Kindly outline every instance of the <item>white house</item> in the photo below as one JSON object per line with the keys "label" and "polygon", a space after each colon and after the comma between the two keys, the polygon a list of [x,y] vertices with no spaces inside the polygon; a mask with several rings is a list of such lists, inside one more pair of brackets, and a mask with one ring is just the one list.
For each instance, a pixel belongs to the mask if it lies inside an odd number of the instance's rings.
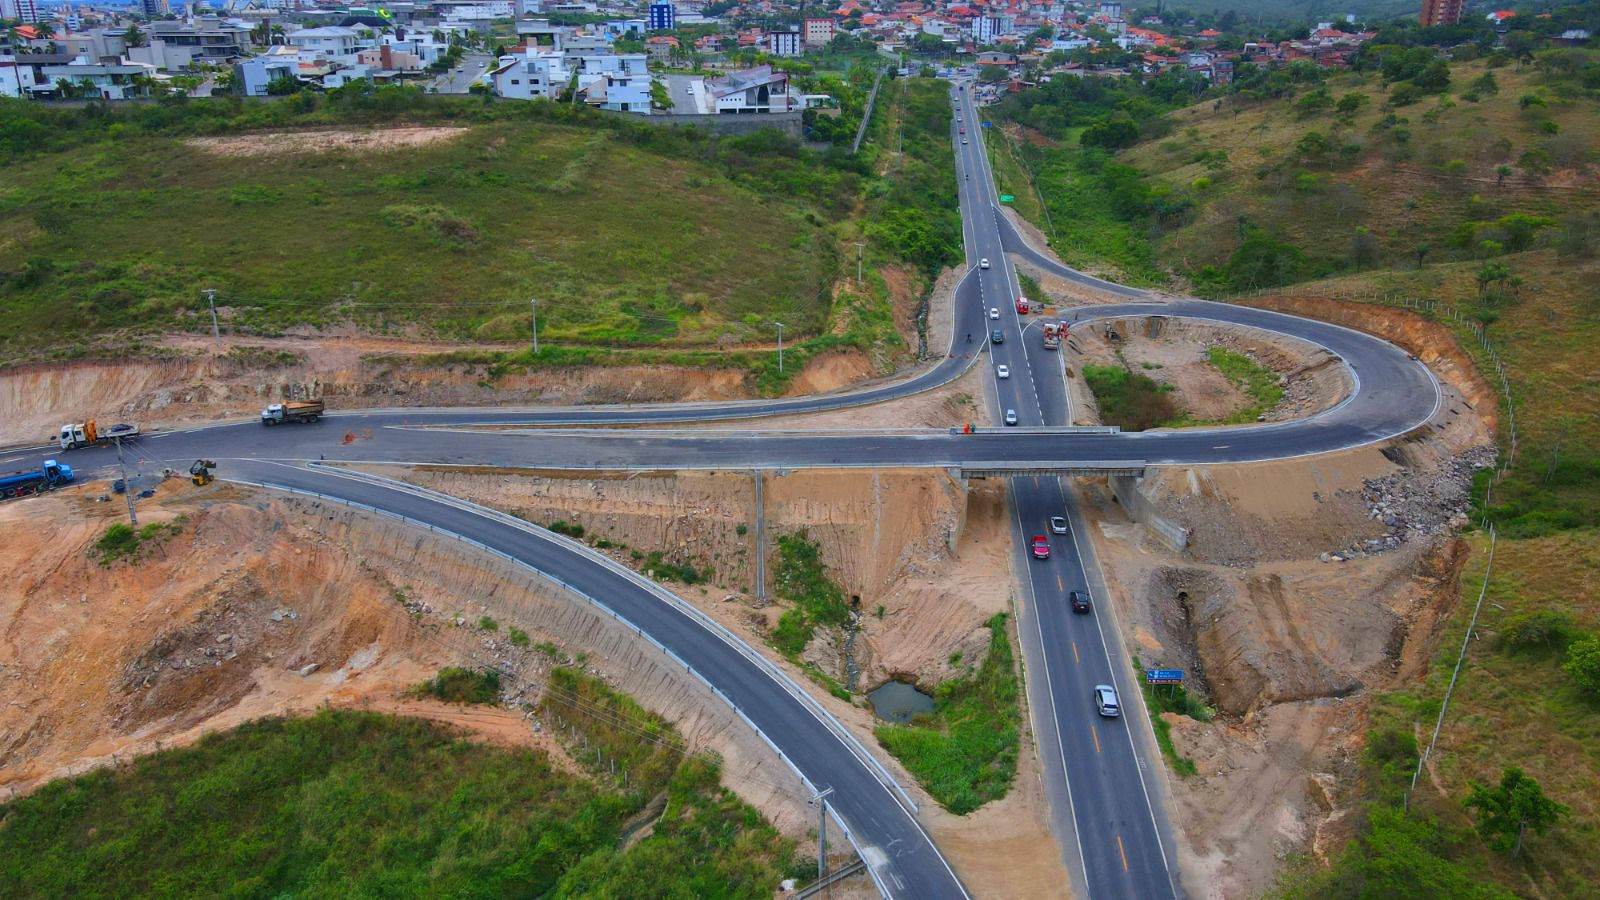
{"label": "white house", "polygon": [[101,99],[112,100],[127,99],[139,93],[139,89],[134,86],[132,77],[146,73],[145,68],[140,66],[89,64],[71,64],[58,66],[43,66],[42,71],[45,83],[53,85],[63,80],[97,91]]}
{"label": "white house", "polygon": [[720,78],[708,80],[704,86],[713,101],[712,107],[717,114],[754,114],[791,111],[799,109],[799,102],[791,97],[786,73],[774,71],[769,65],[732,72]]}
{"label": "white house", "polygon": [[353,62],[354,55],[360,50],[374,45],[374,39],[364,37],[356,29],[339,26],[326,26],[297,30],[286,35],[289,44],[310,55],[331,60],[346,60]]}
{"label": "white house", "polygon": [[499,66],[489,73],[496,95],[511,99],[531,100],[540,97],[556,98],[569,82],[572,76],[560,51],[536,51],[524,56],[502,58]]}
{"label": "white house", "polygon": [[279,78],[298,78],[299,70],[298,54],[279,54],[253,58],[234,64],[234,83],[236,90],[247,96],[267,96],[269,83]]}

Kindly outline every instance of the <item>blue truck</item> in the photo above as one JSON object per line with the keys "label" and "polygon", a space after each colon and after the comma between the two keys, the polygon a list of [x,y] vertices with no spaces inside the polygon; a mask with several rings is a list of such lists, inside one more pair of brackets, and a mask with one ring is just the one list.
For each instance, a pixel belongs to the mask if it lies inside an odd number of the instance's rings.
{"label": "blue truck", "polygon": [[75,476],[69,465],[51,459],[45,461],[39,470],[17,472],[0,477],[0,500],[10,499],[38,494],[72,482]]}

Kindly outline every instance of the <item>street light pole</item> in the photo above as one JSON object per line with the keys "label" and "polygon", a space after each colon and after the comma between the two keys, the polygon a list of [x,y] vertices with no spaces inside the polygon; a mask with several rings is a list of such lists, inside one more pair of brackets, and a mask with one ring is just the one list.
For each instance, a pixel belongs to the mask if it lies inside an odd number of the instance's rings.
{"label": "street light pole", "polygon": [[137,528],[138,524],[133,501],[133,488],[129,481],[122,452],[122,442],[120,436],[114,436],[114,442],[117,453],[118,462],[124,490],[124,494],[131,526]]}
{"label": "street light pole", "polygon": [[780,374],[784,371],[783,361],[783,348],[782,337],[784,325],[780,322],[773,322],[777,329],[777,334],[778,362]]}
{"label": "street light pole", "polygon": [[826,876],[826,827],[827,797],[833,793],[833,788],[827,788],[817,793],[813,799],[818,806],[819,816],[818,839],[819,846],[818,865],[818,882],[822,881]]}
{"label": "street light pole", "polygon": [[220,342],[219,326],[215,308],[214,301],[216,290],[207,288],[203,290],[207,296],[213,330],[213,335],[214,341]]}
{"label": "street light pole", "polygon": [[858,262],[857,285],[859,290],[862,285],[862,260],[864,241],[855,242],[858,252]]}
{"label": "street light pole", "polygon": [[539,352],[537,330],[537,302],[536,298],[530,298],[530,303],[532,318],[532,353],[536,356]]}

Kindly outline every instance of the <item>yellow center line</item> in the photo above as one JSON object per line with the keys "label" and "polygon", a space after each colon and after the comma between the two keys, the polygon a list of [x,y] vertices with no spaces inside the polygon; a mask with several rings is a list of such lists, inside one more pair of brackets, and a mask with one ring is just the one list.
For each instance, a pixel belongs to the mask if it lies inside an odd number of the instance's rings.
{"label": "yellow center line", "polygon": [[1091,733],[1097,754],[1101,751],[1100,745],[1098,739],[1096,726],[1091,723]]}
{"label": "yellow center line", "polygon": [[1079,658],[1078,649],[1076,645],[1075,641],[1072,642],[1072,647],[1074,655],[1075,663],[1080,662]]}
{"label": "yellow center line", "polygon": [[1120,834],[1116,836],[1123,868],[1126,873],[1129,869],[1129,867],[1122,839],[1121,840]]}
{"label": "yellow center line", "polygon": [[1057,579],[1058,583],[1058,590],[1064,591],[1064,585],[1062,580],[1062,576],[1058,573]]}

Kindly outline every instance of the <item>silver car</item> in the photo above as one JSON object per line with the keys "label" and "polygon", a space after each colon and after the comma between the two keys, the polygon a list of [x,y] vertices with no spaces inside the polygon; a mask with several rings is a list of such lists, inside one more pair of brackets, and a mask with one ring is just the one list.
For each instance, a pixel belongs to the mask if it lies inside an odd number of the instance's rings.
{"label": "silver car", "polygon": [[1094,703],[1100,715],[1104,717],[1120,717],[1120,706],[1114,686],[1101,684],[1094,687],[1093,692]]}

